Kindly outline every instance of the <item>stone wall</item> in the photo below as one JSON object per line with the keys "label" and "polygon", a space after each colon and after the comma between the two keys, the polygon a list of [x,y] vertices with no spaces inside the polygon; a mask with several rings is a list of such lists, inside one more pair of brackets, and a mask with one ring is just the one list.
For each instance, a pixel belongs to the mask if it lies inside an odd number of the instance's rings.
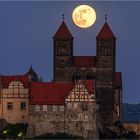
{"label": "stone wall", "polygon": [[[29,124],[27,132],[27,137],[32,137],[46,133],[58,133],[65,132],[69,134],[77,135],[85,137],[91,137],[91,131],[94,136],[92,137],[97,136],[93,133],[97,131],[96,128],[96,121],[95,123],[96,117],[93,111],[94,111],[94,103],[92,102],[66,102],[65,107],[64,105],[64,110],[60,107],[63,107],[59,105],[56,106],[52,105],[53,106],[47,105],[47,111],[43,111],[43,105],[40,105],[40,111],[35,111],[35,105],[30,105],[30,110]],[[57,110],[55,109],[57,106]]]}

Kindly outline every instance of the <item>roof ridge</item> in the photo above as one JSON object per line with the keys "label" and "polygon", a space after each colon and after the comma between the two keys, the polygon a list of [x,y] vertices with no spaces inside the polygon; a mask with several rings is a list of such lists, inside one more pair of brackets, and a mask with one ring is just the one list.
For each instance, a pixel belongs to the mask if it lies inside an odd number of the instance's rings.
{"label": "roof ridge", "polygon": [[95,56],[86,56],[81,55],[77,56],[72,56],[75,57],[97,57]]}

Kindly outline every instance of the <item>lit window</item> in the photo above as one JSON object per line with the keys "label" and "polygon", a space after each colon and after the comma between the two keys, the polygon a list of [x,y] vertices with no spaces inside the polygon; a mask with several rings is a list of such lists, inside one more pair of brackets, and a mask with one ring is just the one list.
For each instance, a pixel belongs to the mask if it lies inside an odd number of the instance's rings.
{"label": "lit window", "polygon": [[25,102],[21,102],[20,106],[20,110],[26,110],[26,103]]}
{"label": "lit window", "polygon": [[47,111],[47,105],[43,105],[43,111]]}
{"label": "lit window", "polygon": [[13,110],[13,103],[11,102],[7,102],[7,110]]}
{"label": "lit window", "polygon": [[77,87],[80,88],[80,85],[78,83]]}
{"label": "lit window", "polygon": [[64,106],[60,106],[60,111],[64,111]]}
{"label": "lit window", "polygon": [[14,85],[18,85],[18,81],[14,81]]}
{"label": "lit window", "polygon": [[57,111],[57,106],[55,105],[53,105],[52,109],[53,111]]}
{"label": "lit window", "polygon": [[35,105],[35,111],[40,111],[40,106],[39,105]]}
{"label": "lit window", "polygon": [[79,99],[79,95],[78,94],[74,96],[76,97],[74,98]]}

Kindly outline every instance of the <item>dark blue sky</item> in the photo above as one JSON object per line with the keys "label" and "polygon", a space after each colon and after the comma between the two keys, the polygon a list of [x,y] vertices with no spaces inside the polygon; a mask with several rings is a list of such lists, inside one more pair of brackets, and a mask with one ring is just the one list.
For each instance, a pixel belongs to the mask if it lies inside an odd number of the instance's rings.
{"label": "dark blue sky", "polygon": [[[39,2],[28,1],[22,2],[19,1],[15,2],[4,2],[0,1],[0,74],[22,74],[26,73],[31,64],[36,72],[46,81],[50,81],[52,78],[52,70],[53,62],[52,64],[53,52],[53,36],[62,22],[62,14],[65,13],[65,21],[72,34],[74,38],[74,55],[96,55],[96,40],[95,38],[98,33],[103,25],[105,20],[104,19],[105,14],[109,15],[108,16],[108,22],[113,32],[117,38],[116,47],[116,67],[117,71],[121,71],[123,78],[123,101],[130,103],[136,103],[140,102],[140,96],[139,90],[140,84],[139,80],[140,76],[140,17],[140,2],[138,1],[121,2],[121,1],[116,2],[110,1],[99,2],[69,1],[67,2],[63,1],[51,2],[47,1]],[[86,29],[82,29],[74,25],[71,16],[72,12],[76,6],[81,4],[87,4],[91,6],[96,10],[97,18],[96,23],[91,27]]]}

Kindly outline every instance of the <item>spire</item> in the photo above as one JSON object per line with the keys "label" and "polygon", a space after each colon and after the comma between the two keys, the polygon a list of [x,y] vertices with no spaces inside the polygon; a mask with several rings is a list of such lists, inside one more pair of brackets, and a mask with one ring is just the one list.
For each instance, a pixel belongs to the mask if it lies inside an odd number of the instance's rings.
{"label": "spire", "polygon": [[54,38],[67,39],[72,39],[73,38],[71,33],[66,25],[64,21],[64,13],[62,16],[62,20],[63,20],[60,26],[54,36]]}
{"label": "spire", "polygon": [[32,67],[32,65],[30,65],[30,68],[26,74],[30,74],[35,72],[34,71]]}
{"label": "spire", "polygon": [[28,80],[34,81],[38,81],[38,77],[37,73],[33,70],[32,65],[31,65],[29,70],[28,71],[25,75],[27,75],[31,78]]}
{"label": "spire", "polygon": [[107,15],[105,15],[105,22],[102,28],[98,34],[96,38],[97,39],[116,39],[115,35],[114,35],[109,26],[107,22]]}
{"label": "spire", "polygon": [[65,17],[64,19],[64,14],[62,14],[62,19],[64,22]]}
{"label": "spire", "polygon": [[30,75],[35,74],[37,73],[33,70],[32,65],[31,64],[30,67],[30,68],[26,74],[27,75],[32,74]]}
{"label": "spire", "polygon": [[105,16],[105,22],[107,22],[107,13]]}

